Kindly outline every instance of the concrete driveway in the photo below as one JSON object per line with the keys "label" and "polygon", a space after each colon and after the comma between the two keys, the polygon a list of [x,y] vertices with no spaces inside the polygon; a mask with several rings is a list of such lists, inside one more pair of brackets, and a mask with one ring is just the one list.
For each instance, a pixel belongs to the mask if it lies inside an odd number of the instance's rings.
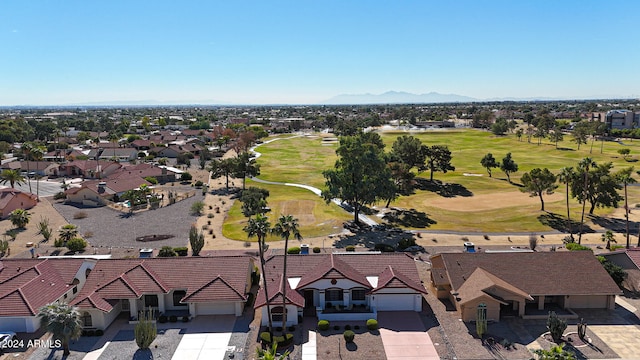
{"label": "concrete driveway", "polygon": [[434,346],[424,326],[417,313],[409,311],[402,311],[400,312],[378,312],[378,320],[381,337],[385,351],[386,356],[388,360],[438,360],[440,359]]}
{"label": "concrete driveway", "polygon": [[234,315],[217,315],[213,316],[199,316],[190,323],[177,348],[173,355],[172,360],[220,360],[224,359],[236,319]]}

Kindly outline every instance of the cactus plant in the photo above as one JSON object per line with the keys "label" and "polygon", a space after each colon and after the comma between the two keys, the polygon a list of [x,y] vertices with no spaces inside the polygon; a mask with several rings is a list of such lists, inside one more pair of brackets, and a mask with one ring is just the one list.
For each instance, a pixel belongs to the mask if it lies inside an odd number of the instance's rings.
{"label": "cactus plant", "polygon": [[587,324],[584,320],[584,318],[581,318],[579,323],[577,324],[578,334],[579,338],[583,341],[586,335]]}
{"label": "cactus plant", "polygon": [[10,243],[6,240],[0,240],[0,258],[4,257],[6,253],[7,254],[8,254],[9,244]]}
{"label": "cactus plant", "polygon": [[135,326],[134,332],[135,336],[136,343],[140,349],[148,349],[151,344],[155,339],[157,335],[157,331],[156,324],[151,321],[153,317],[150,308],[148,311],[144,311],[140,312],[139,321]]}
{"label": "cactus plant", "polygon": [[485,304],[480,304],[477,309],[476,327],[476,331],[479,338],[482,339],[483,335],[487,332],[487,323],[486,314],[487,310]]}
{"label": "cactus plant", "polygon": [[547,327],[552,337],[554,342],[558,344],[562,342],[562,337],[567,327],[567,321],[559,318],[554,311],[550,311],[547,322]]}

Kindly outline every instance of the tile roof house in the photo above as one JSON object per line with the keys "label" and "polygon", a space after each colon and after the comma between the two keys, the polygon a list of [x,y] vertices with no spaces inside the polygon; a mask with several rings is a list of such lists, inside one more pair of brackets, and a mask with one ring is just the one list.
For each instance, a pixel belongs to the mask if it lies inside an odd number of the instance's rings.
{"label": "tile roof house", "polygon": [[640,247],[636,247],[634,248],[626,249],[598,254],[612,263],[621,267],[624,269],[628,276],[624,283],[625,287],[627,287],[631,290],[640,291]]}
{"label": "tile roof house", "polygon": [[100,160],[98,161],[94,160],[74,160],[60,166],[60,176],[75,177],[79,176],[87,178],[100,178],[108,176],[122,167],[122,165],[116,162]]}
{"label": "tile roof house", "polygon": [[120,313],[126,313],[134,320],[140,311],[150,309],[157,313],[169,314],[173,313],[193,317],[200,315],[225,314],[241,315],[251,286],[251,274],[254,267],[252,258],[248,256],[220,256],[218,257],[195,257],[99,260],[87,280],[86,284],[71,303],[81,309],[84,328],[106,329]]}
{"label": "tile roof house", "polygon": [[152,184],[139,176],[134,174],[128,174],[113,179],[109,178],[100,180],[92,180],[83,182],[80,187],[73,187],[66,190],[65,193],[67,197],[66,201],[70,203],[82,204],[86,206],[103,206],[107,204],[106,200],[113,201],[114,197],[123,195],[127,191],[139,188],[142,185],[152,186]]}
{"label": "tile roof house", "polygon": [[[271,302],[272,320],[274,324],[282,324],[282,313],[283,287],[287,286],[286,297],[287,326],[298,323],[298,315],[306,314],[317,315],[319,319],[332,320],[365,320],[377,317],[377,311],[421,311],[425,290],[422,284],[413,258],[406,254],[348,253],[346,254],[325,254],[291,255],[287,256],[287,279],[283,279],[282,273],[284,256],[279,255],[269,258],[265,263],[266,275],[263,280],[266,281]],[[268,322],[265,293],[262,287],[256,298],[255,308],[263,308],[262,322],[265,326]]]}
{"label": "tile roof house", "polygon": [[5,163],[0,166],[0,170],[8,169],[22,171],[26,173],[27,171],[41,176],[56,176],[58,172],[59,165],[48,161],[13,161],[11,162]]}
{"label": "tile roof house", "polygon": [[431,285],[438,298],[450,300],[456,307],[463,321],[475,320],[479,304],[485,304],[487,309],[487,319],[498,321],[505,316],[519,316],[525,318],[546,318],[549,310],[556,310],[560,316],[576,317],[571,308],[586,308],[613,309],[615,305],[615,298],[621,291],[591,251],[564,251],[560,252],[494,253],[443,253],[432,256]]}
{"label": "tile roof house", "polygon": [[29,332],[34,332],[41,326],[37,317],[38,309],[46,304],[58,301],[70,301],[86,282],[86,275],[95,264],[95,260],[75,259],[4,259],[0,261],[0,331]]}
{"label": "tile roof house", "polygon": [[0,188],[0,218],[5,218],[9,216],[11,212],[17,209],[22,209],[27,210],[32,208],[37,205],[37,197],[36,195],[13,188]]}

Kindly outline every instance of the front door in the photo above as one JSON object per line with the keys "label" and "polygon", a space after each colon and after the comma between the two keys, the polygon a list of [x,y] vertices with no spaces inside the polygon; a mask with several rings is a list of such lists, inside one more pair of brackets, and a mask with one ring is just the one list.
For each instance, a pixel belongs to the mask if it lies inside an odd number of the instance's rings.
{"label": "front door", "polygon": [[315,316],[314,292],[314,290],[304,290],[305,305],[304,310],[304,315],[307,316]]}

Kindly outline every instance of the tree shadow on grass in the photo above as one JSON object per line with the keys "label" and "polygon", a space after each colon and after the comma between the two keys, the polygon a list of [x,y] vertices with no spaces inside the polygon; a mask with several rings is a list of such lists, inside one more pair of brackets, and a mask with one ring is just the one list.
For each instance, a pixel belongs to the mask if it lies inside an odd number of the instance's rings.
{"label": "tree shadow on grass", "polygon": [[337,248],[345,248],[350,245],[361,245],[369,249],[373,250],[376,244],[387,244],[395,249],[399,241],[413,237],[413,234],[408,232],[403,231],[399,230],[381,231],[361,231],[352,235],[341,236],[333,242],[333,246]]}
{"label": "tree shadow on grass", "polygon": [[575,151],[575,149],[564,147],[558,147],[557,150],[562,151]]}
{"label": "tree shadow on grass", "polygon": [[423,228],[430,227],[438,222],[428,217],[426,213],[413,209],[407,210],[398,209],[393,211],[388,212],[383,218],[385,220],[392,226],[399,226],[415,228]]}
{"label": "tree shadow on grass", "polygon": [[430,191],[435,193],[441,196],[449,198],[460,196],[465,197],[469,197],[473,196],[473,193],[461,184],[449,183],[444,183],[438,180],[434,180],[433,182],[423,178],[416,178],[416,188],[421,190]]}
{"label": "tree shadow on grass", "polygon": [[[626,232],[626,223],[624,219],[611,218],[592,215],[587,216],[593,223],[602,227],[608,230],[620,232]],[[638,226],[638,222],[633,221],[629,221],[629,226],[630,234],[637,234]]]}
{"label": "tree shadow on grass", "polygon": [[[538,216],[537,218],[540,223],[546,226],[548,226],[558,231],[565,232],[570,232],[570,230],[574,233],[578,232],[580,228],[580,222],[571,219],[571,229],[567,228],[567,222],[566,218],[555,213],[546,213]],[[596,232],[585,224],[583,227],[583,233],[591,233]]]}

